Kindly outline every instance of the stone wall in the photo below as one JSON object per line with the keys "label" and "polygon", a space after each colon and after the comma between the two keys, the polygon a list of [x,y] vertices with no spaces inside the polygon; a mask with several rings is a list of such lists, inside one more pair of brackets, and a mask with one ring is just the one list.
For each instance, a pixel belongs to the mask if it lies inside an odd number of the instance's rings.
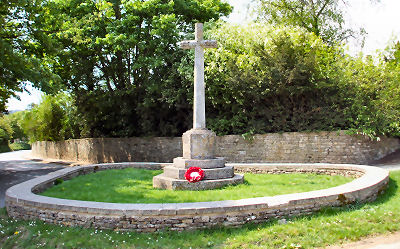
{"label": "stone wall", "polygon": [[[240,162],[244,163],[259,162],[327,163],[342,163],[365,164],[371,161],[379,159],[391,153],[400,148],[400,139],[383,137],[378,141],[372,141],[366,137],[358,135],[347,135],[343,132],[315,132],[309,133],[301,132],[255,135],[248,140],[239,135],[230,135],[217,137],[217,156],[225,157],[227,162]],[[133,161],[138,162],[171,162],[174,157],[182,156],[182,142],[180,137],[171,138],[161,137],[151,138],[124,138],[80,139],[55,142],[37,142],[32,145],[33,156],[44,158],[60,159],[71,161],[80,161],[92,163],[121,162]]]}
{"label": "stone wall", "polygon": [[44,158],[58,159],[70,161],[77,161],[93,163],[120,162],[127,162],[131,161],[138,162],[171,162],[174,157],[182,156],[182,143],[181,138],[153,137],[151,138],[98,138],[76,139],[55,142],[47,141],[36,142],[32,144],[32,154],[37,157]]}
{"label": "stone wall", "polygon": [[286,173],[311,173],[333,175],[344,175],[358,178],[346,184],[323,190],[266,197],[259,197],[247,199],[208,202],[147,204],[108,203],[61,199],[42,196],[36,194],[56,184],[57,179],[68,180],[78,175],[87,174],[101,170],[124,168],[128,167],[151,168],[158,168],[163,166],[152,163],[121,163],[117,164],[103,164],[80,167],[69,167],[47,175],[41,176],[9,188],[6,192],[6,206],[9,217],[28,220],[39,219],[49,223],[67,226],[76,226],[91,227],[99,229],[130,230],[141,232],[151,232],[167,230],[182,230],[207,228],[217,226],[239,226],[249,222],[258,223],[270,220],[311,214],[325,207],[343,206],[353,203],[361,203],[375,200],[386,188],[389,181],[389,172],[376,167],[354,165],[294,164],[236,164],[235,168],[242,172],[271,173],[281,174]]}

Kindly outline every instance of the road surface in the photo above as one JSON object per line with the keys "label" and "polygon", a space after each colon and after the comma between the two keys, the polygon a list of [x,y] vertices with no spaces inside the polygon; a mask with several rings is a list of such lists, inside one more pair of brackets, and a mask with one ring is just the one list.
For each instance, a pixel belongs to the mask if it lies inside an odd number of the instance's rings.
{"label": "road surface", "polygon": [[24,150],[25,151],[20,151],[4,153],[0,153],[0,208],[5,207],[5,191],[10,187],[14,185],[31,179],[38,176],[44,175],[49,173],[60,169],[66,167],[66,165],[51,163],[45,163],[38,161],[29,159],[30,153],[32,151]]}

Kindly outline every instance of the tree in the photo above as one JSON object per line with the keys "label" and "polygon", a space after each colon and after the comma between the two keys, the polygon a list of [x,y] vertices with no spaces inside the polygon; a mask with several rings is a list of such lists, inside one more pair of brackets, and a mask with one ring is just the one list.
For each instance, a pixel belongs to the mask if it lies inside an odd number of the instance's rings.
{"label": "tree", "polygon": [[31,82],[36,87],[40,88],[46,92],[50,92],[54,90],[53,85],[58,80],[49,70],[43,59],[48,48],[47,31],[42,29],[43,19],[43,10],[41,6],[41,0],[4,0],[0,6],[0,112],[5,112],[7,100],[17,92],[23,91],[27,82]]}
{"label": "tree", "polygon": [[[352,36],[356,36],[356,32],[350,29],[343,28],[344,23],[343,12],[340,6],[340,0],[259,0],[259,4],[257,8],[259,19],[265,20],[270,23],[276,24],[300,26],[322,38],[326,42],[331,44],[343,41]],[[342,1],[343,5],[346,1]]]}
{"label": "tree", "polygon": [[9,144],[9,140],[11,140],[13,131],[8,118],[7,116],[3,115],[4,116],[0,117],[0,152],[3,152],[10,151]]}
{"label": "tree", "polygon": [[74,138],[79,138],[80,132],[77,122],[75,105],[72,105],[73,101],[70,95],[64,93],[60,93],[54,96],[50,95],[45,95],[41,103],[30,110],[23,112],[23,116],[20,124],[25,134],[27,134],[31,142],[36,141],[56,141]]}
{"label": "tree", "polygon": [[7,118],[10,125],[12,129],[12,142],[17,139],[20,140],[27,140],[27,136],[24,131],[21,125],[23,118],[26,112],[27,111],[20,111],[7,115],[5,115],[4,118]]}
{"label": "tree", "polygon": [[52,70],[61,77],[64,86],[73,92],[78,111],[84,125],[83,136],[98,137],[108,136],[173,135],[180,134],[187,129],[191,106],[186,97],[192,82],[183,81],[178,71],[181,61],[188,55],[177,47],[177,42],[186,38],[187,33],[193,33],[194,21],[203,22],[221,17],[231,12],[231,6],[219,0],[151,0],[147,1],[135,0],[128,1],[112,0],[108,1],[104,0],[95,1],[89,0],[64,0],[66,1],[47,2],[45,7],[50,11],[45,20],[57,32],[50,34],[54,47],[59,48],[51,56]]}

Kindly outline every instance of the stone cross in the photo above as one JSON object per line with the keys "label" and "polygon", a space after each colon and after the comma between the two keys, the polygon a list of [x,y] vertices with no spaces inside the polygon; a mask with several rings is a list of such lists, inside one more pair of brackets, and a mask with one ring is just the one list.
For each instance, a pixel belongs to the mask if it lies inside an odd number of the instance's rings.
{"label": "stone cross", "polygon": [[217,42],[213,40],[203,40],[203,23],[195,23],[195,40],[188,41],[184,41],[180,42],[180,48],[185,49],[195,49],[194,79],[194,94],[193,117],[193,129],[206,129],[205,108],[205,95],[204,72],[204,48],[217,48]]}

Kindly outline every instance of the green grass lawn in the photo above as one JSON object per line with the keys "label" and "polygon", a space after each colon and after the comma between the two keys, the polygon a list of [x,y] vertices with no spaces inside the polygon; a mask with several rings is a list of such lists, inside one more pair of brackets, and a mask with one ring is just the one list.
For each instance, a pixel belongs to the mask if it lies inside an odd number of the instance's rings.
{"label": "green grass lawn", "polygon": [[153,189],[152,184],[152,177],[162,173],[162,171],[157,171],[129,168],[121,170],[108,170],[77,177],[57,185],[40,194],[42,195],[66,199],[120,203],[169,203],[232,200],[257,197],[303,192],[327,188],[340,185],[354,180],[351,178],[340,176],[333,176],[310,174],[284,174],[280,175],[260,174],[245,174],[245,184],[225,187],[220,189],[201,191],[178,191]]}
{"label": "green grass lawn", "polygon": [[281,225],[276,221],[271,221],[256,225],[252,224],[246,225],[240,228],[218,228],[194,231],[174,232],[167,231],[154,234],[140,234],[133,232],[124,232],[65,227],[45,224],[40,221],[19,221],[8,218],[4,208],[0,210],[0,248],[7,248],[137,248],[280,248],[313,248],[362,239],[364,237],[400,230],[400,191],[397,186],[400,181],[400,171],[391,173],[391,178],[388,190],[373,203],[355,205],[350,207],[325,209],[312,216],[290,219],[287,224]]}

